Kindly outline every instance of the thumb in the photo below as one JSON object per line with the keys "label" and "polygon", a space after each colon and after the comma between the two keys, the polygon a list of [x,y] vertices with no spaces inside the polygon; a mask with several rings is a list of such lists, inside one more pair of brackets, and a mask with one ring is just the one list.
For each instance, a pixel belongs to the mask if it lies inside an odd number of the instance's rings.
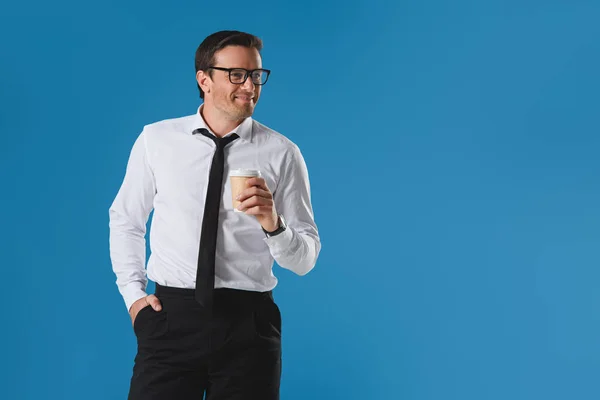
{"label": "thumb", "polygon": [[162,308],[160,300],[154,295],[150,295],[147,297],[147,301],[149,305],[156,311],[160,311]]}

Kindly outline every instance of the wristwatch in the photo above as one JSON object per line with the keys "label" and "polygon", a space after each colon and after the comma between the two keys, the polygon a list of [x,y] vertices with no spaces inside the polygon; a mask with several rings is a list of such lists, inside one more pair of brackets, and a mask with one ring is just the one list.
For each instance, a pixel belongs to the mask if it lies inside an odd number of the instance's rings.
{"label": "wristwatch", "polygon": [[270,232],[266,231],[263,227],[264,234],[265,233],[268,238],[278,235],[283,232],[287,229],[287,224],[283,216],[284,215],[278,215],[278,217],[279,227],[274,231]]}

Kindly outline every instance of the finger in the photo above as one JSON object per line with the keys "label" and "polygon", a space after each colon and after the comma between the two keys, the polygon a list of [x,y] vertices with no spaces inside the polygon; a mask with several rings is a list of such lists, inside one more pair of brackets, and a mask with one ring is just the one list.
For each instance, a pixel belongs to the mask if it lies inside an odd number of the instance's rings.
{"label": "finger", "polygon": [[257,186],[264,190],[269,191],[269,190],[264,179],[265,178],[257,177],[253,177],[246,180],[246,184],[249,186]]}
{"label": "finger", "polygon": [[146,298],[148,303],[155,311],[159,311],[163,308],[162,307],[160,300],[154,295],[150,295]]}
{"label": "finger", "polygon": [[270,192],[255,186],[253,186],[253,187],[245,189],[239,194],[237,200],[242,201],[243,201],[253,196],[263,197],[268,199],[272,198],[272,194]]}
{"label": "finger", "polygon": [[272,207],[268,206],[262,206],[258,205],[256,206],[250,207],[243,211],[247,213],[245,214],[258,216],[259,215],[268,215],[272,213]]}
{"label": "finger", "polygon": [[238,208],[239,210],[243,211],[246,209],[251,208],[257,206],[265,208],[272,208],[274,202],[270,199],[261,197],[254,196],[248,199],[247,199],[240,204]]}

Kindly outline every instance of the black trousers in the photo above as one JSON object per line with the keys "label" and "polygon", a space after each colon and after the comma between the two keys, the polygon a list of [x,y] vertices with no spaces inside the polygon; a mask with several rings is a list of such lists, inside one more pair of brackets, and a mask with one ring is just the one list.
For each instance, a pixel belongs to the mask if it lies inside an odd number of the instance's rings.
{"label": "black trousers", "polygon": [[128,400],[202,400],[206,394],[206,400],[279,400],[281,368],[281,314],[270,292],[254,292],[229,289],[215,289],[212,316],[194,300],[194,290],[166,287],[156,284],[156,295],[162,303],[162,310],[157,312],[148,306],[139,312],[134,322],[134,331],[137,338],[138,346]]}

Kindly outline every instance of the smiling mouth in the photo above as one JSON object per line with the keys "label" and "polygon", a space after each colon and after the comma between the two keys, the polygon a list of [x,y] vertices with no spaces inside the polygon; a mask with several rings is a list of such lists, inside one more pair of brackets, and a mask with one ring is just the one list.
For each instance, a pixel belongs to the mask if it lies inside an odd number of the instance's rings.
{"label": "smiling mouth", "polygon": [[236,96],[235,98],[245,102],[250,102],[254,100],[254,98],[253,97],[245,96]]}

